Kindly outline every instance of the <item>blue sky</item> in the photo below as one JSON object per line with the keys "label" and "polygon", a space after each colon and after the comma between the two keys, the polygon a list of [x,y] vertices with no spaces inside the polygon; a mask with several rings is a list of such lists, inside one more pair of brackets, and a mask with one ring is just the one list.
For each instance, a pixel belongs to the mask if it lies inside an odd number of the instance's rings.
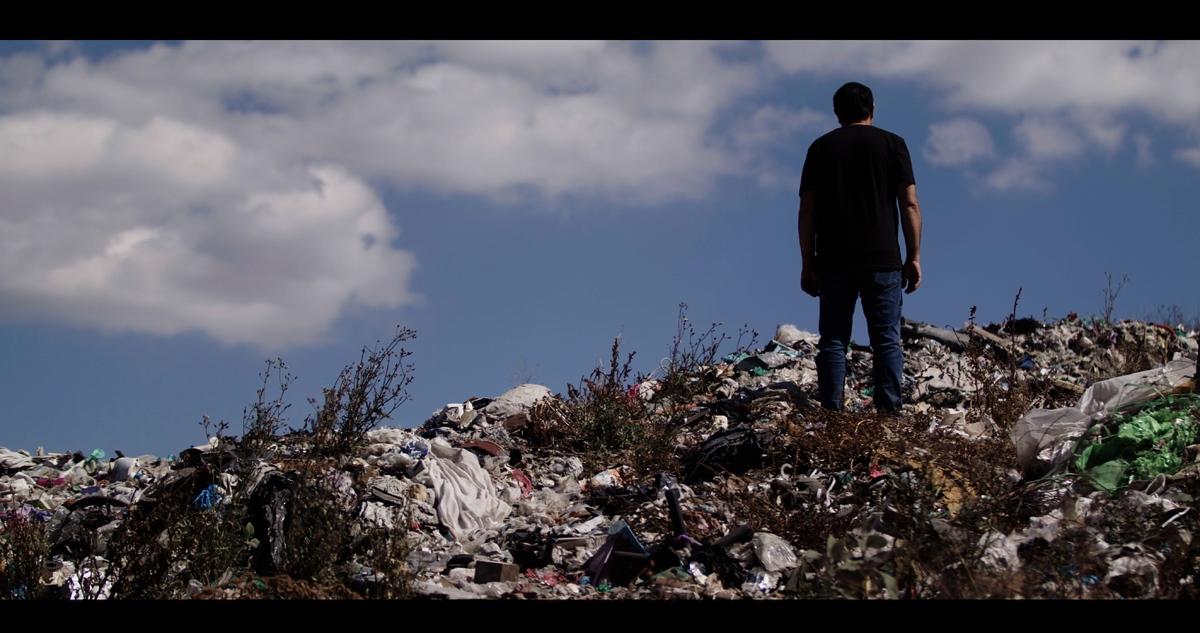
{"label": "blue sky", "polygon": [[0,446],[167,455],[204,440],[202,415],[238,428],[268,359],[282,357],[296,378],[288,395],[295,427],[363,345],[389,339],[398,324],[414,329],[412,399],[397,411],[397,425],[416,425],[445,403],[498,395],[524,377],[560,392],[605,359],[618,334],[637,371],[650,373],[669,349],[680,301],[695,324],[750,325],[765,343],[781,322],[816,331],[817,301],[799,292],[799,254],[795,230],[798,179],[807,146],[834,126],[832,92],[845,81],[865,82],[876,94],[876,125],[907,138],[924,219],[923,287],[905,299],[905,316],[944,326],[961,326],[975,305],[983,322],[1001,321],[1021,287],[1020,317],[1102,312],[1107,273],[1129,276],[1114,305],[1118,317],[1144,317],[1166,304],[1199,315],[1196,201],[1200,194],[1200,42],[451,42],[0,42],[0,420]]}

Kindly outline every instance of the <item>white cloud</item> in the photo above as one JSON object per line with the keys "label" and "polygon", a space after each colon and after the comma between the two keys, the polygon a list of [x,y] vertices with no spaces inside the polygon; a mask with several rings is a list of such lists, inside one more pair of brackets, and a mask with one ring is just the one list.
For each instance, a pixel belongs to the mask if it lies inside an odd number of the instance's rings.
{"label": "white cloud", "polygon": [[923,155],[931,164],[941,166],[963,166],[973,162],[988,159],[995,155],[995,147],[991,135],[985,126],[976,120],[964,117],[960,117],[930,125],[930,132],[922,151]]}
{"label": "white cloud", "polygon": [[[1018,120],[1013,132],[1020,149],[1013,157],[1026,163],[1019,169],[1002,167],[993,175],[995,183],[1041,183],[1040,188],[1064,160],[1085,160],[1094,153],[1110,156],[1122,148],[1133,124],[1123,120],[1144,121],[1144,116],[1190,135],[1200,130],[1200,76],[1194,61],[1200,54],[1200,41],[995,41],[797,42],[768,42],[764,47],[768,59],[782,72],[856,77],[867,84],[875,78],[913,80],[923,87],[938,105],[953,113],[989,112],[1011,116]],[[1144,141],[1134,147],[1139,165],[1147,165]],[[1188,149],[1176,154],[1187,161]]]}
{"label": "white cloud", "polygon": [[[1101,150],[1105,149],[1103,143],[1112,143],[1112,136],[1105,136],[1104,130],[1112,130],[1101,125],[1092,126],[1094,134],[1085,138],[1068,119],[1047,115],[1032,115],[1024,118],[1011,128],[1015,149],[1000,161],[1000,165],[984,175],[981,181],[985,189],[1000,192],[1024,191],[1045,193],[1053,190],[1053,173],[1063,165],[1083,158],[1090,149],[1099,145]],[[968,178],[974,180],[979,177],[974,173],[967,173]],[[959,161],[958,166],[965,166],[966,161]],[[1101,137],[1100,141],[1094,140],[1093,136]]]}
{"label": "white cloud", "polygon": [[987,188],[1001,192],[1020,191],[1047,192],[1053,188],[1037,167],[1029,161],[1013,158],[1008,160],[1002,165],[985,176],[982,181]]}
{"label": "white cloud", "polygon": [[68,40],[44,40],[40,42],[40,46],[47,56],[54,58],[80,54],[82,49],[79,42]]}
{"label": "white cloud", "polygon": [[[189,42],[176,46],[158,45],[90,61],[62,43],[0,59],[0,271],[0,311],[167,335],[196,329],[224,342],[284,345],[317,340],[350,305],[397,307],[412,299],[406,282],[416,264],[399,242],[394,222],[366,182],[515,200],[525,196],[593,195],[642,204],[705,196],[723,176],[753,176],[769,187],[788,181],[770,153],[802,131],[833,125],[830,114],[775,105],[749,107],[744,100],[783,72],[845,73],[914,80],[931,91],[960,123],[935,123],[924,149],[931,163],[964,166],[993,159],[1000,167],[983,178],[988,188],[1004,190],[1048,188],[1045,170],[1097,148],[1118,149],[1129,132],[1119,117],[1132,109],[1177,125],[1200,121],[1200,81],[1193,69],[1200,43],[1025,42],[768,43],[765,62],[726,60],[707,42]],[[1019,153],[1000,157],[987,130],[967,117],[976,109],[1012,115]]]}
{"label": "white cloud", "polygon": [[1107,154],[1112,154],[1122,147],[1128,126],[1115,121],[1110,113],[1100,112],[1074,111],[1071,116],[1082,135],[1092,146]]}
{"label": "white cloud", "polygon": [[1064,165],[1075,163],[1097,154],[1111,155],[1123,144],[1126,128],[1101,115],[1064,117],[1047,114],[1033,114],[1025,117],[1011,128],[1016,148],[1003,165],[984,178],[987,186],[998,191],[1025,190],[1045,192],[1053,189],[1053,174]]}
{"label": "white cloud", "polygon": [[794,109],[769,104],[758,108],[750,116],[738,119],[730,133],[735,145],[746,148],[761,148],[771,146],[792,146],[796,143],[795,134],[802,131],[827,131],[836,127],[836,120],[832,115],[808,108]]}
{"label": "white cloud", "polygon": [[1147,134],[1134,134],[1131,138],[1134,144],[1136,150],[1135,159],[1135,163],[1138,167],[1143,169],[1151,167],[1157,163],[1152,150],[1152,140]]}
{"label": "white cloud", "polygon": [[[61,192],[48,185],[32,186],[22,170],[0,171],[0,198],[5,200],[0,229],[7,238],[0,246],[0,292],[9,316],[50,318],[110,330],[130,330],[166,336],[199,330],[224,344],[249,344],[272,349],[319,340],[343,311],[356,306],[393,308],[415,300],[407,285],[416,265],[412,254],[392,246],[399,232],[373,190],[340,167],[311,167],[308,177],[280,190],[262,191],[246,186],[257,178],[235,179],[233,142],[191,127],[154,123],[136,131],[109,125],[126,143],[113,142],[86,170],[55,181]],[[148,154],[131,153],[138,143],[156,141],[156,149]],[[162,175],[187,188],[173,191]],[[150,155],[158,164],[131,160]]]}
{"label": "white cloud", "polygon": [[1014,135],[1027,156],[1036,160],[1056,160],[1077,157],[1084,153],[1084,142],[1076,132],[1060,121],[1045,117],[1033,117],[1023,120],[1013,128]]}
{"label": "white cloud", "polygon": [[856,73],[870,77],[912,78],[943,89],[947,105],[954,108],[980,108],[1011,113],[1044,112],[1084,108],[1111,111],[1137,109],[1176,123],[1194,123],[1200,115],[1200,73],[1196,73],[1194,61],[1200,53],[1200,42],[1070,41],[971,41],[843,42],[771,42],[765,47],[771,59],[785,72]]}
{"label": "white cloud", "polygon": [[[730,154],[745,172],[753,173],[760,186],[767,188],[796,186],[796,165],[782,164],[773,158],[772,149],[803,147],[816,134],[824,133],[836,127],[836,120],[832,115],[809,108],[793,109],[769,104],[757,108],[748,116],[738,116],[728,131]],[[806,138],[801,138],[802,132]]]}
{"label": "white cloud", "polygon": [[[91,63],[82,58],[43,69],[38,77],[0,95],[0,108],[27,102],[52,102],[139,128],[158,116],[236,138],[287,164],[317,158],[340,163],[365,177],[385,179],[395,183],[498,197],[522,188],[547,195],[598,192],[640,202],[705,195],[715,176],[735,172],[739,164],[709,144],[710,129],[719,110],[760,84],[761,76],[753,66],[722,61],[705,42],[668,42],[646,45],[594,42],[447,42],[394,44],[307,42],[190,42],[178,47],[157,46]],[[0,68],[1,81],[18,70]]]}
{"label": "white cloud", "polygon": [[[394,222],[366,181],[511,199],[524,195],[594,194],[639,203],[703,196],[719,176],[746,169],[745,156],[711,141],[717,114],[761,83],[761,72],[751,64],[723,61],[708,43],[502,42],[189,42],[118,52],[95,62],[79,55],[79,46],[57,44],[0,59],[0,228],[6,238],[0,246],[0,311],[12,317],[60,319],[81,325],[168,335],[197,330],[225,343],[282,346],[316,341],[352,306],[396,307],[414,300],[407,287],[416,261],[399,246]],[[802,115],[777,119],[785,130],[803,123]]]}
{"label": "white cloud", "polygon": [[78,171],[95,167],[104,153],[115,128],[113,122],[91,117],[71,114],[57,115],[44,112],[31,112],[0,117],[0,172],[38,177]]}
{"label": "white cloud", "polygon": [[1200,169],[1200,147],[1193,147],[1178,150],[1174,152],[1173,156],[1178,160],[1180,160]]}
{"label": "white cloud", "polygon": [[116,152],[118,158],[146,169],[155,171],[182,184],[195,186],[215,183],[226,177],[237,152],[232,142],[220,134],[214,133],[159,116],[154,118],[142,129],[132,130],[126,134]]}

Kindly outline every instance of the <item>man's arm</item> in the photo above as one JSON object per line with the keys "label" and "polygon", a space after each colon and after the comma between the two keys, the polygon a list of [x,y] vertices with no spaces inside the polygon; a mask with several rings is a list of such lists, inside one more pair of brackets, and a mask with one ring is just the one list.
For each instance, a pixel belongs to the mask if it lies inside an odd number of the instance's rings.
{"label": "man's arm", "polygon": [[818,296],[818,280],[815,267],[814,253],[815,249],[815,199],[816,193],[812,191],[805,191],[800,194],[801,199],[798,215],[798,230],[800,247],[802,258],[801,290],[813,297]]}
{"label": "man's arm", "polygon": [[897,192],[903,232],[905,240],[906,256],[902,274],[906,293],[910,293],[919,288],[922,280],[920,261],[922,220],[914,184],[901,184]]}

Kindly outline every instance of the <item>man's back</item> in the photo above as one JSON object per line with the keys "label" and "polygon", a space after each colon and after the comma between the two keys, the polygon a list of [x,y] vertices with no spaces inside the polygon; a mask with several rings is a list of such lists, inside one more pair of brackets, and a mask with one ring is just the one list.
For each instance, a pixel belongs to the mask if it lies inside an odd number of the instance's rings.
{"label": "man's back", "polygon": [[902,262],[897,236],[900,222],[896,199],[898,185],[915,183],[907,147],[902,137],[870,125],[847,125],[834,130],[818,139],[810,146],[802,174],[800,192],[811,191],[816,194],[816,264],[818,269],[853,267],[875,270],[901,270]]}

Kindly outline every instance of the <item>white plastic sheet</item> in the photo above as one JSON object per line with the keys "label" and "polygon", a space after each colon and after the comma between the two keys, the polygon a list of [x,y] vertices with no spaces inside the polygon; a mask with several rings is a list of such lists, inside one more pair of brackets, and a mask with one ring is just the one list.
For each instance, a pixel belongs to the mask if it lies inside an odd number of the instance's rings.
{"label": "white plastic sheet", "polygon": [[1036,465],[1052,466],[1070,456],[1071,443],[1067,440],[1081,436],[1092,425],[1109,419],[1116,408],[1153,399],[1183,383],[1194,374],[1196,366],[1194,360],[1176,359],[1162,367],[1114,378],[1093,384],[1083,393],[1077,406],[1058,409],[1034,409],[1025,414],[1015,425],[1010,435],[1015,445],[1020,466],[1027,471]]}
{"label": "white plastic sheet", "polygon": [[551,390],[543,385],[531,384],[523,384],[506,392],[495,399],[483,409],[489,419],[496,421],[502,421],[515,414],[526,412],[535,404],[544,398],[553,396]]}
{"label": "white plastic sheet", "polygon": [[31,457],[16,451],[12,451],[4,447],[0,447],[0,468],[11,470],[20,470],[33,467],[34,463]]}

